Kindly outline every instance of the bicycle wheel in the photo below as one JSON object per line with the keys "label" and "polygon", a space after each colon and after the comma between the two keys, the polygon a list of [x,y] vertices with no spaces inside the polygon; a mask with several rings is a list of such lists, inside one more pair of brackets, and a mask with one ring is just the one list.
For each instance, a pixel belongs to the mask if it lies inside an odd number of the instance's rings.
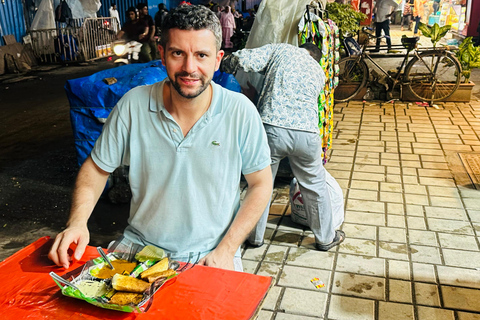
{"label": "bicycle wheel", "polygon": [[442,100],[451,96],[457,89],[459,85],[461,76],[461,68],[459,63],[455,56],[449,52],[441,51],[428,51],[420,54],[419,57],[414,57],[407,65],[405,69],[404,82],[407,84],[414,96],[421,100],[432,102]]}
{"label": "bicycle wheel", "polygon": [[342,102],[347,101],[351,99],[356,96],[365,85],[367,81],[368,77],[368,69],[366,63],[362,60],[357,61],[359,57],[347,57],[339,60],[339,83],[334,92],[334,102]]}

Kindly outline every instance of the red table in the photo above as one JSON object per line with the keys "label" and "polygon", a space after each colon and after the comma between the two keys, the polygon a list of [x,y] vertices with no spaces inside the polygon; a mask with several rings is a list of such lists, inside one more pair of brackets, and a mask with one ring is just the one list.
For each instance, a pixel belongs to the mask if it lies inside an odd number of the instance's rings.
{"label": "red table", "polygon": [[272,283],[272,278],[250,274],[196,265],[168,282],[155,294],[151,308],[146,313],[127,313],[99,308],[84,301],[68,297],[62,295],[59,288],[48,273],[53,271],[60,275],[75,269],[91,259],[99,256],[95,247],[88,247],[81,261],[76,262],[67,270],[54,266],[47,256],[52,240],[44,236],[0,263],[0,319],[122,319],[182,319],[233,320],[250,319],[256,315]]}

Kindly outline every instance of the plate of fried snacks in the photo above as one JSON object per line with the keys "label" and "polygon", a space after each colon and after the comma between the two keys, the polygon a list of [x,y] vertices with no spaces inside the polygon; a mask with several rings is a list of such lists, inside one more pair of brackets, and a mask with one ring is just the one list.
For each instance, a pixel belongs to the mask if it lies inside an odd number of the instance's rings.
{"label": "plate of fried snacks", "polygon": [[166,256],[162,249],[152,246],[138,247],[132,246],[129,250],[119,251],[112,251],[107,253],[101,252],[100,257],[90,260],[81,268],[77,269],[77,275],[72,276],[73,271],[62,277],[51,271],[50,275],[60,288],[63,295],[80,299],[99,307],[127,312],[143,312],[147,311],[155,292],[168,280],[176,276],[180,264]]}

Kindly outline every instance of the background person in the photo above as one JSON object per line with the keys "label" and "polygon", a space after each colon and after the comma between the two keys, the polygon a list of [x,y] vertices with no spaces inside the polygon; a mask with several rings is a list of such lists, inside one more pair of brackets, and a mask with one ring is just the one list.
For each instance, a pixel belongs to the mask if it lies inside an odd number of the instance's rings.
{"label": "background person", "polygon": [[159,5],[158,3],[158,12],[155,14],[154,21],[156,28],[156,35],[159,36],[160,36],[162,23],[165,17],[168,13],[168,11],[164,3],[160,3]]}
{"label": "background person", "polygon": [[113,30],[116,32],[118,31],[118,26],[120,26],[120,20],[118,11],[115,3],[112,3],[110,8],[109,9],[109,16],[113,18],[112,19],[111,21]]}
{"label": "background person", "polygon": [[[173,8],[166,17],[162,30],[161,45],[162,62],[166,68],[168,77],[163,81],[150,85],[136,87],[125,94],[112,111],[90,155],[80,169],[76,181],[67,228],[56,237],[48,256],[55,264],[68,268],[72,258],[80,259],[89,241],[87,222],[111,172],[121,165],[129,164],[129,179],[132,195],[128,225],[124,232],[125,239],[140,245],[152,245],[162,248],[175,260],[188,261],[190,256],[202,257],[198,264],[241,271],[240,247],[260,217],[272,192],[269,149],[261,120],[254,106],[244,95],[225,89],[211,81],[214,73],[218,68],[223,55],[221,49],[221,26],[214,13],[205,7],[192,5]],[[240,205],[240,182],[241,172],[249,185],[244,200]],[[73,243],[77,244],[73,257],[68,256],[68,248]]]}
{"label": "background person", "polygon": [[423,18],[424,14],[424,4],[425,4],[427,0],[415,0],[414,2],[414,6],[413,15],[415,20],[414,35],[417,36],[418,34],[418,29],[420,25],[421,19]]}
{"label": "background person", "polygon": [[388,50],[391,50],[390,25],[389,27],[390,22],[390,18],[392,14],[398,6],[396,2],[392,0],[378,0],[375,5],[374,11],[375,17],[376,42],[376,48],[372,51],[378,52],[380,47],[382,31],[382,29],[386,37],[387,47],[388,45]]}
{"label": "background person", "polygon": [[158,55],[158,51],[157,44],[154,38],[155,34],[155,24],[153,19],[148,13],[148,6],[144,3],[138,3],[137,8],[139,15],[139,20],[144,20],[148,27],[148,31],[145,43],[148,44],[148,48],[143,52],[144,58],[147,61],[156,60]]}
{"label": "background person", "polygon": [[403,17],[401,31],[405,31],[405,26],[410,32],[411,28],[411,20],[413,12],[411,5],[412,2],[413,4],[413,0],[407,0],[404,6],[403,13]]}
{"label": "background person", "polygon": [[235,28],[235,19],[233,15],[230,10],[231,10],[230,6],[226,6],[224,10],[221,15],[220,21],[222,28],[222,34],[223,46],[225,49],[229,49],[233,48],[233,44],[231,41],[231,37],[233,36]]}
{"label": "background person", "polygon": [[139,58],[140,62],[147,62],[151,60],[151,55],[150,53],[151,49],[147,41],[149,29],[147,25],[146,21],[138,19],[137,11],[134,7],[130,7],[127,11],[128,20],[126,21],[117,35],[117,39],[123,39],[128,42],[129,41],[136,41],[142,44],[141,50],[139,54]]}
{"label": "background person", "polygon": [[[271,155],[272,186],[280,163],[283,158],[288,157],[292,171],[299,184],[307,217],[307,223],[315,235],[316,248],[325,251],[341,243],[345,237],[344,232],[339,230],[335,231],[336,226],[333,218],[336,213],[332,209],[332,205],[326,182],[326,172],[322,162],[322,142],[319,133],[318,98],[325,84],[325,75],[319,64],[321,52],[315,44],[307,43],[298,48],[289,44],[270,44],[254,49],[245,49],[235,52],[222,62],[222,69],[232,73],[239,67],[248,72],[259,72],[265,74],[265,81],[259,96],[257,106],[267,134]],[[260,220],[248,239],[249,243],[254,246],[263,246],[265,232],[270,206],[267,206]]]}

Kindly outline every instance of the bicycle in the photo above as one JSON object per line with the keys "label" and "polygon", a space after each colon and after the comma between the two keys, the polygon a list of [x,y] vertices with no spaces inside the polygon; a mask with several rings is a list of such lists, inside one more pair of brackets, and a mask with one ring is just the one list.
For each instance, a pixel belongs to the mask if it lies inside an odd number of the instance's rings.
{"label": "bicycle", "polygon": [[[356,96],[366,85],[369,78],[369,70],[365,60],[369,61],[388,77],[391,83],[388,91],[389,99],[393,99],[393,90],[400,83],[400,97],[403,87],[408,87],[415,97],[430,104],[449,97],[456,91],[460,83],[461,73],[461,65],[453,53],[449,51],[450,47],[417,49],[418,37],[403,37],[401,41],[403,46],[407,51],[404,56],[402,63],[393,76],[372,59],[367,50],[368,40],[361,46],[351,37],[345,39],[345,50],[351,55],[339,60],[339,84],[334,94],[334,102],[345,102]],[[367,34],[369,38],[378,38],[368,32],[365,26],[361,31]],[[413,57],[409,62],[408,60],[413,50]],[[405,67],[402,78],[402,69]]]}

